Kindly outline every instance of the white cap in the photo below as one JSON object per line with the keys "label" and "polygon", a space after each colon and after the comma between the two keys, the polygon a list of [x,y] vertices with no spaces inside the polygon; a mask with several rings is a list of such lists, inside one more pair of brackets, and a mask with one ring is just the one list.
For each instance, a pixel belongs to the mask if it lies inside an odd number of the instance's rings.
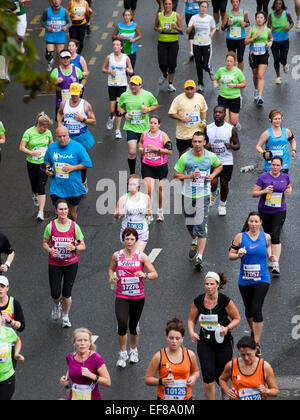
{"label": "white cap", "polygon": [[0,284],[6,287],[10,286],[9,285],[9,280],[4,276],[0,276]]}

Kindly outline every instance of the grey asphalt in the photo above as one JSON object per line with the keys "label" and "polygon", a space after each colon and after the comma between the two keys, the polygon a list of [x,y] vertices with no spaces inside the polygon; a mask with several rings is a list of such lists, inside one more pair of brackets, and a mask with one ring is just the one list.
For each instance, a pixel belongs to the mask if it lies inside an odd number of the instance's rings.
{"label": "grey asphalt", "polygon": [[[203,285],[204,274],[211,269],[224,272],[230,280],[224,292],[237,304],[243,320],[234,333],[235,342],[249,330],[237,285],[239,264],[228,261],[228,249],[235,234],[239,232],[249,212],[257,209],[257,201],[251,198],[251,190],[259,174],[263,172],[263,162],[254,149],[260,133],[269,126],[268,115],[270,109],[279,107],[284,112],[284,123],[299,139],[299,83],[296,79],[297,73],[296,60],[292,66],[294,77],[284,75],[282,87],[275,86],[275,74],[271,57],[266,77],[265,106],[258,109],[252,102],[253,89],[250,69],[246,58],[245,70],[248,86],[245,91],[241,118],[242,130],[240,134],[241,150],[235,154],[235,166],[228,204],[228,216],[220,218],[215,207],[209,217],[209,239],[204,258],[205,264],[202,274],[195,272],[187,257],[190,240],[181,215],[167,215],[164,224],[151,224],[150,241],[146,249],[147,254],[154,248],[163,249],[154,263],[160,279],[146,283],[146,303],[140,325],[140,363],[120,371],[115,366],[118,350],[114,309],[114,296],[107,281],[107,272],[112,253],[120,248],[119,236],[120,222],[115,222],[111,214],[99,215],[95,205],[102,192],[96,190],[97,182],[104,178],[118,180],[119,171],[127,171],[127,147],[125,139],[116,141],[105,128],[108,112],[108,99],[105,75],[101,74],[101,67],[107,54],[111,52],[110,29],[105,28],[108,22],[120,20],[121,10],[117,0],[107,0],[93,3],[95,13],[92,24],[93,32],[86,40],[83,54],[89,60],[96,57],[84,96],[93,106],[97,119],[97,126],[91,130],[96,140],[96,145],[90,153],[95,167],[88,173],[89,193],[80,205],[78,222],[84,232],[87,250],[80,258],[79,272],[73,293],[71,320],[74,328],[86,326],[99,337],[96,343],[112,377],[112,388],[101,390],[105,400],[132,400],[155,399],[155,388],[147,388],[143,381],[146,368],[154,353],[165,345],[164,327],[170,318],[177,316],[186,322],[193,299],[204,290]],[[49,199],[46,208],[47,222],[36,224],[24,156],[17,150],[23,131],[34,124],[35,117],[42,109],[54,117],[54,96],[39,97],[28,104],[23,104],[24,89],[18,84],[12,83],[7,89],[6,99],[0,102],[0,117],[7,130],[7,143],[3,149],[0,170],[0,230],[8,236],[16,252],[16,259],[9,273],[11,292],[22,304],[26,319],[26,330],[21,334],[25,364],[17,367],[17,386],[14,400],[54,400],[67,397],[65,391],[60,387],[59,379],[66,371],[65,355],[73,350],[71,339],[72,330],[64,330],[50,319],[51,307],[48,281],[47,256],[42,247],[43,230],[54,212]],[[299,271],[300,265],[298,252],[299,238],[299,157],[292,161],[290,173],[294,193],[287,199],[288,213],[282,236],[283,248],[281,263],[281,278],[273,280],[264,307],[265,326],[262,343],[263,356],[273,366],[281,390],[280,399],[299,399],[300,392],[299,345],[300,302]],[[175,123],[166,116],[172,99],[183,90],[184,80],[197,77],[194,64],[187,65],[187,36],[180,37],[180,49],[175,85],[178,91],[174,94],[158,90],[159,73],[156,49],[157,34],[152,31],[157,4],[152,0],[139,0],[136,20],[144,36],[139,45],[136,72],[144,78],[144,88],[153,92],[163,106],[159,111],[163,123],[162,127],[175,141]],[[41,56],[40,69],[44,64],[44,46],[38,23],[31,23],[48,2],[36,1],[28,11],[30,35],[37,45]],[[214,40],[212,65],[215,69],[224,64],[225,49],[225,35],[217,32]],[[209,108],[208,121],[212,122],[212,110],[218,97],[205,74],[205,95]],[[300,34],[291,31],[290,61],[297,56]],[[194,388],[194,400],[204,399],[201,379]],[[254,173],[240,174],[239,168],[254,163],[257,167]],[[176,150],[169,162],[169,179],[172,179],[173,168],[178,156]],[[254,2],[245,2],[253,24],[255,11]],[[184,344],[196,353],[196,346],[192,344],[187,333]],[[290,10],[294,17],[293,1],[287,0]],[[99,44],[103,45],[101,51],[94,52]],[[183,13],[183,5],[179,4],[178,12]],[[102,41],[102,34],[107,32],[109,36]],[[111,17],[118,10],[118,17]]]}

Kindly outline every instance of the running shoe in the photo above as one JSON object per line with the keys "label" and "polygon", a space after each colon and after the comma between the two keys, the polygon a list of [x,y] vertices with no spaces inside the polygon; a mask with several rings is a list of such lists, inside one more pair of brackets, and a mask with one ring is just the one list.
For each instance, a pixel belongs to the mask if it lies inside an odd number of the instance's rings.
{"label": "running shoe", "polygon": [[32,199],[34,203],[34,206],[39,207],[39,203],[38,198],[36,195],[33,195]]}
{"label": "running shoe", "polygon": [[52,72],[54,64],[55,64],[55,59],[53,58],[48,62],[47,69],[49,73]]}
{"label": "running shoe", "polygon": [[300,30],[300,18],[298,18],[297,21],[295,28],[296,30]]}
{"label": "running shoe", "polygon": [[242,127],[240,123],[238,122],[235,127],[239,133],[242,129]]}
{"label": "running shoe", "polygon": [[190,245],[189,254],[189,259],[192,260],[194,259],[197,254],[198,247],[197,244],[193,243]]}
{"label": "running shoe", "polygon": [[122,139],[122,134],[120,130],[116,130],[115,134],[115,138],[118,139]]}
{"label": "running shoe", "polygon": [[69,317],[64,317],[66,318],[62,318],[62,328],[71,328],[72,326],[71,321],[70,323]]}
{"label": "running shoe", "polygon": [[60,319],[61,319],[62,311],[62,307],[60,303],[58,305],[54,304],[51,315],[52,320],[57,321]]}
{"label": "running shoe", "polygon": [[129,356],[129,362],[133,364],[137,364],[139,361],[139,357],[137,348],[135,349],[130,349]]}
{"label": "running shoe", "polygon": [[216,26],[216,30],[219,31],[220,31],[221,27],[220,23],[217,23]]}
{"label": "running shoe", "polygon": [[227,212],[226,206],[219,206],[218,208],[218,212],[219,216],[226,216]]}
{"label": "running shoe", "polygon": [[176,90],[176,89],[173,84],[169,84],[168,89],[169,92],[175,92]]}
{"label": "running shoe", "polygon": [[119,357],[117,362],[116,365],[118,367],[124,368],[126,367],[126,363],[129,357],[128,358],[128,354],[126,350],[125,352],[120,351],[119,353]]}
{"label": "running shoe", "polygon": [[254,101],[257,101],[258,97],[259,97],[258,90],[254,90]]}
{"label": "running shoe", "polygon": [[264,101],[262,97],[260,95],[257,99],[257,104],[258,106],[262,106],[264,103]]}
{"label": "running shoe", "polygon": [[276,85],[281,85],[282,84],[282,80],[281,77],[277,77],[276,79],[276,83],[275,81]]}
{"label": "running shoe", "polygon": [[197,92],[202,93],[204,92],[204,86],[201,84],[200,83],[197,87]]}
{"label": "running shoe", "polygon": [[115,119],[115,116],[112,118],[109,117],[107,122],[106,125],[107,130],[112,130],[113,128],[114,123]]}
{"label": "running shoe", "polygon": [[163,222],[164,220],[163,210],[162,209],[158,209],[157,217],[157,221]]}
{"label": "running shoe", "polygon": [[166,78],[163,74],[159,79],[158,83],[159,85],[160,86],[161,86],[166,82],[167,78],[167,76]]}
{"label": "running shoe", "polygon": [[280,276],[280,270],[279,263],[277,262],[273,262],[273,265],[271,273],[274,275]]}
{"label": "running shoe", "polygon": [[283,68],[285,74],[288,74],[290,72],[290,68],[289,64],[286,64]]}
{"label": "running shoe", "polygon": [[261,358],[262,356],[262,352],[260,344],[257,344],[256,347],[256,357],[257,357]]}
{"label": "running shoe", "polygon": [[194,265],[196,270],[201,271],[203,269],[203,265],[202,258],[198,255],[197,255],[194,261]]}
{"label": "running shoe", "polygon": [[44,213],[43,211],[39,211],[37,217],[37,221],[39,222],[43,222],[44,220]]}

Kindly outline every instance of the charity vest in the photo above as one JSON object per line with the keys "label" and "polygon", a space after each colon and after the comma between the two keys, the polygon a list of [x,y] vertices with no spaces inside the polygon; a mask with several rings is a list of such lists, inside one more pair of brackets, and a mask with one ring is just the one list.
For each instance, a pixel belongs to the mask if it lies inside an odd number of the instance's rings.
{"label": "charity vest", "polygon": [[163,149],[164,148],[163,137],[163,132],[159,131],[158,135],[156,137],[152,137],[150,136],[150,132],[146,132],[144,136],[143,145],[144,151],[143,160],[142,160],[144,164],[146,164],[150,166],[160,166],[167,163],[167,155],[157,152],[153,151],[146,146],[151,145],[158,147],[159,149]]}
{"label": "charity vest", "polygon": [[51,229],[49,247],[57,249],[60,253],[58,258],[53,258],[49,253],[49,265],[64,266],[74,264],[78,262],[79,258],[78,253],[72,251],[68,251],[65,246],[69,243],[75,245],[76,241],[76,225],[74,221],[71,221],[70,227],[67,232],[62,232],[57,229],[55,219],[51,223]]}
{"label": "charity vest", "polygon": [[240,370],[239,366],[238,359],[234,359],[232,367],[232,388],[234,388],[237,396],[236,400],[267,400],[267,396],[259,392],[257,388],[260,385],[266,385],[264,374],[264,360],[260,358],[258,363],[257,368],[251,376],[243,374]]}
{"label": "charity vest", "polygon": [[116,61],[114,53],[111,53],[109,57],[109,71],[114,70],[116,71],[116,75],[114,76],[110,74],[108,76],[108,86],[115,87],[120,87],[127,86],[127,76],[126,72],[127,66],[127,55],[122,53],[122,57],[121,61]]}
{"label": "charity vest", "polygon": [[241,27],[241,22],[243,22],[245,18],[244,10],[240,10],[239,14],[235,15],[231,9],[228,13],[228,20],[232,20],[234,24],[230,26],[227,31],[227,39],[239,40],[247,38],[246,37],[246,33],[245,28]]}
{"label": "charity vest", "polygon": [[[269,38],[269,36],[268,27],[265,25],[264,29],[260,36],[256,39],[250,44],[250,51],[255,55],[264,55],[267,51],[267,46]],[[258,33],[258,29],[256,25],[254,25],[253,27],[252,34],[253,39],[257,34]]]}
{"label": "charity vest", "polygon": [[87,127],[86,123],[84,123],[75,119],[75,113],[78,113],[85,118],[87,118],[87,115],[85,111],[85,100],[81,99],[78,105],[74,107],[70,105],[70,100],[66,100],[65,103],[63,110],[64,118],[64,125],[66,126],[71,137],[75,135],[83,134],[87,131]]}
{"label": "charity vest", "polygon": [[46,43],[57,44],[65,44],[66,40],[66,32],[62,31],[62,28],[66,26],[67,22],[66,21],[66,13],[64,8],[61,6],[58,14],[54,14],[52,7],[49,7],[47,11],[47,21],[46,26],[52,28],[52,32],[45,31],[45,39]]}
{"label": "charity vest", "polygon": [[84,0],[78,5],[75,0],[73,0],[70,11],[70,15],[74,13],[75,17],[72,17],[72,24],[77,26],[84,25],[86,22],[86,18],[87,4],[85,0]]}
{"label": "charity vest", "polygon": [[159,27],[162,28],[162,32],[159,36],[158,41],[163,42],[175,42],[179,40],[179,37],[176,29],[172,29],[172,25],[174,22],[177,26],[177,19],[176,12],[173,12],[170,17],[166,17],[163,12],[159,12]]}
{"label": "charity vest", "polygon": [[116,292],[116,297],[126,299],[140,299],[144,298],[144,286],[143,279],[135,276],[136,271],[143,271],[144,266],[141,259],[141,252],[137,249],[132,258],[126,258],[124,250],[120,250],[117,254],[117,268],[116,272],[118,278]]}
{"label": "charity vest", "polygon": [[[287,135],[286,128],[282,127],[281,132],[281,137],[275,137],[272,128],[268,128],[268,139],[265,145],[267,149],[271,151],[273,157],[278,156],[282,158],[283,162],[283,169],[289,169],[290,165],[290,158],[288,146],[288,139]],[[271,162],[265,161],[265,171],[271,171]]]}
{"label": "charity vest", "polygon": [[14,308],[14,299],[13,297],[9,297],[9,300],[7,308],[5,310],[1,310],[2,313],[7,313],[9,317],[13,320],[15,319]]}
{"label": "charity vest", "polygon": [[215,153],[223,165],[233,165],[233,155],[232,150],[226,149],[225,143],[230,143],[232,136],[232,132],[233,126],[226,122],[219,128],[215,123],[210,124],[207,128],[207,135],[209,139],[209,143],[212,147],[212,152]]}
{"label": "charity vest", "polygon": [[187,159],[186,168],[184,172],[185,175],[190,175],[196,171],[200,171],[200,176],[198,179],[184,180],[183,185],[182,194],[187,197],[195,198],[199,198],[205,196],[210,195],[211,189],[211,184],[206,181],[206,177],[210,175],[211,165],[211,160],[209,152],[205,148],[205,152],[204,159],[200,162],[195,160],[191,149],[187,153]]}

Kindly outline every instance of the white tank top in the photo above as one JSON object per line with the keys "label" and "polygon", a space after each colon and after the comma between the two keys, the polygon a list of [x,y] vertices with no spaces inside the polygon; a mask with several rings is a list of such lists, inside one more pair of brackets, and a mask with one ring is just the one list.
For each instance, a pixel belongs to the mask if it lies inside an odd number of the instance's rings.
{"label": "white tank top", "polygon": [[131,199],[129,194],[127,195],[124,208],[125,210],[125,215],[122,222],[122,228],[124,229],[128,227],[134,228],[140,234],[148,231],[148,224],[146,218],[147,206],[148,204],[146,195],[142,193],[139,193],[139,199],[136,201]]}
{"label": "white tank top", "polygon": [[230,143],[231,138],[232,136],[232,132],[233,126],[225,122],[223,126],[217,127],[215,123],[213,123],[207,126],[207,135],[209,139],[209,142],[212,147],[212,152],[215,153],[223,165],[233,165],[233,156],[232,151],[226,148],[225,143]]}
{"label": "white tank top", "polygon": [[85,100],[81,99],[79,103],[76,107],[71,106],[70,104],[70,100],[66,100],[65,103],[63,110],[64,116],[64,123],[67,128],[70,135],[70,136],[74,135],[78,135],[86,132],[87,128],[87,126],[85,123],[78,121],[74,118],[75,113],[78,113],[85,118],[87,118],[87,115],[85,111]]}
{"label": "white tank top", "polygon": [[127,86],[127,77],[126,73],[127,65],[126,61],[127,59],[127,55],[122,53],[122,57],[121,61],[116,61],[114,53],[110,53],[109,66],[109,70],[115,70],[117,75],[113,76],[110,73],[108,76],[108,86],[115,87],[113,86],[119,87],[123,86]]}

